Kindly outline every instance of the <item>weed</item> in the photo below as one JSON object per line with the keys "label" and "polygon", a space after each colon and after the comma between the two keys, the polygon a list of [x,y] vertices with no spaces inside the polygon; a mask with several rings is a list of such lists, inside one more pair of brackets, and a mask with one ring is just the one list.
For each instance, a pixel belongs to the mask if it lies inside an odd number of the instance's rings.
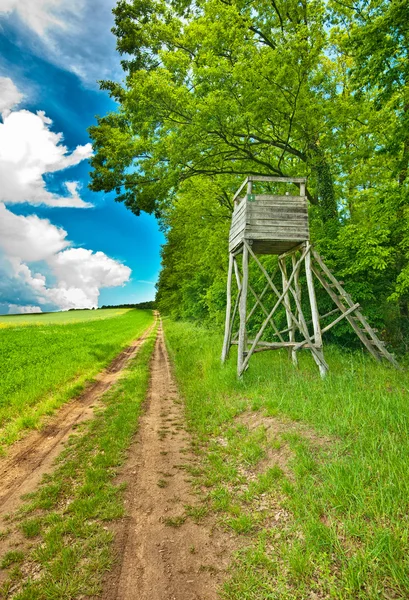
{"label": "weed", "polygon": [[27,519],[21,523],[21,528],[25,537],[29,538],[33,538],[39,535],[41,531],[42,522],[40,518],[34,518],[32,519]]}
{"label": "weed", "polygon": [[177,528],[181,526],[185,523],[186,519],[186,515],[180,515],[180,516],[164,518],[163,522],[168,526],[172,527]]}
{"label": "weed", "polygon": [[11,565],[21,563],[24,559],[24,554],[23,552],[14,550],[15,551],[8,551],[3,557],[0,564],[0,568],[4,569],[10,567]]}

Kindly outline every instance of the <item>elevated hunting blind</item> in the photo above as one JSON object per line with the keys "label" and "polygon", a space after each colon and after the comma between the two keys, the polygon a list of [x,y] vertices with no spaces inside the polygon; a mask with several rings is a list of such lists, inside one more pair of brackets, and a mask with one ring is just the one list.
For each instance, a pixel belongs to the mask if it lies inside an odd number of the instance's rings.
{"label": "elevated hunting blind", "polygon": [[[229,259],[225,332],[222,355],[222,361],[226,361],[231,345],[238,345],[238,376],[245,371],[253,354],[262,351],[287,348],[294,364],[297,364],[297,351],[303,349],[309,349],[323,377],[328,369],[323,352],[322,335],[345,318],[368,350],[376,360],[386,359],[398,368],[396,360],[376,334],[360,311],[360,305],[355,303],[310,244],[306,190],[306,179],[263,176],[248,176],[233,197],[234,207],[229,237]],[[328,294],[327,303],[332,304],[332,309],[320,316],[315,291],[316,279]],[[277,255],[276,265],[270,273],[257,256],[262,254]],[[288,192],[270,193],[285,185],[298,186],[300,192],[294,196]],[[259,277],[251,281],[249,267],[257,267]],[[305,281],[307,291],[307,301],[303,300],[302,285]],[[248,306],[249,291],[255,302],[249,311]],[[233,273],[237,286],[237,292],[233,295]],[[254,193],[254,186],[262,187],[261,193]],[[265,284],[260,289],[260,274]],[[286,321],[286,327],[281,325],[282,320]],[[235,331],[236,320],[239,326]]]}

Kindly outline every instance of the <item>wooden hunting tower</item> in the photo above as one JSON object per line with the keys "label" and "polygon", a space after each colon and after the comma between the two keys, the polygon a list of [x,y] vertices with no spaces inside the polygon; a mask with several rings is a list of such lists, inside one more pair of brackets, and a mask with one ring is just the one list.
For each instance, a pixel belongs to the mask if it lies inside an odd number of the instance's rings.
{"label": "wooden hunting tower", "polygon": [[[323,354],[322,334],[346,318],[362,342],[377,361],[384,358],[398,368],[397,363],[360,311],[360,305],[355,303],[310,244],[306,190],[306,179],[263,176],[248,176],[233,197],[234,208],[229,237],[229,259],[225,332],[222,356],[223,362],[227,359],[231,345],[238,344],[238,376],[245,371],[253,353],[268,350],[287,348],[291,355],[293,363],[297,364],[297,351],[303,348],[310,350],[322,376],[326,374],[328,367]],[[314,276],[330,296],[335,308],[320,317],[318,309],[314,284]],[[256,291],[249,280],[249,257],[256,264],[266,281],[263,291]],[[283,194],[254,193],[254,185],[270,188],[284,185],[298,186],[300,192],[294,196],[287,191]],[[270,274],[257,257],[261,254],[278,255],[275,271]],[[262,323],[252,339],[248,339],[247,331],[257,310],[262,312]],[[304,316],[300,275],[304,275],[308,294],[307,309],[310,321]],[[275,320],[280,309],[284,310],[287,327],[280,330]],[[232,289],[233,271],[237,285],[237,292],[232,311]],[[250,311],[247,306],[248,291],[256,301]],[[237,313],[239,317],[238,331],[233,332]],[[273,300],[267,308],[266,301],[273,291]],[[278,273],[279,282],[274,280]],[[328,320],[338,313],[335,319]],[[267,332],[268,339],[263,339]],[[241,270],[239,262],[241,255]]]}

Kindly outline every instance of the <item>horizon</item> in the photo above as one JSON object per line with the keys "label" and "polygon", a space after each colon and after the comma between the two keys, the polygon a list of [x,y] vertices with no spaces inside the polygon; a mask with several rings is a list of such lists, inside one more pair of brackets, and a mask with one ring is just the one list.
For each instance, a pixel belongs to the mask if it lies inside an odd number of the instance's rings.
{"label": "horizon", "polygon": [[137,217],[123,205],[115,202],[112,195],[89,191],[89,158],[93,154],[87,128],[96,123],[94,114],[103,115],[117,107],[106,92],[99,90],[96,80],[106,78],[119,80],[122,76],[119,56],[115,49],[115,39],[112,33],[114,0],[98,2],[98,17],[90,21],[89,15],[96,0],[84,4],[79,12],[66,8],[61,0],[53,4],[11,2],[0,8],[0,172],[3,183],[0,195],[0,315],[66,311],[73,308],[143,302],[155,299],[155,287],[160,269],[160,248],[165,239],[154,217],[145,213]]}

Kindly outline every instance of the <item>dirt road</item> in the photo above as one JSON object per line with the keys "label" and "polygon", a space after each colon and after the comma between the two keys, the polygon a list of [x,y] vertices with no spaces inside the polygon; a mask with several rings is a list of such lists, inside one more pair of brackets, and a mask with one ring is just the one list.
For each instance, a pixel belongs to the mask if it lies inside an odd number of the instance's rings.
{"label": "dirt road", "polygon": [[44,474],[51,471],[55,460],[62,450],[66,441],[77,425],[93,416],[93,409],[99,399],[117,380],[126,364],[136,353],[152,329],[153,326],[114,359],[107,369],[98,375],[94,384],[89,387],[76,399],[64,405],[42,430],[32,432],[12,446],[7,456],[0,459],[0,520],[7,514],[14,511],[21,503],[20,499],[22,495],[34,491]]}
{"label": "dirt road", "polygon": [[195,505],[196,500],[184,466],[195,460],[189,450],[190,438],[185,429],[184,413],[171,372],[162,330],[160,326],[151,366],[151,383],[144,414],[141,419],[139,432],[130,449],[128,459],[120,480],[127,483],[126,510],[128,515],[116,529],[117,566],[106,578],[104,600],[211,600],[217,598],[217,589],[224,577],[229,560],[231,541],[230,536],[214,532],[209,524],[199,525],[185,518],[185,505]]}

